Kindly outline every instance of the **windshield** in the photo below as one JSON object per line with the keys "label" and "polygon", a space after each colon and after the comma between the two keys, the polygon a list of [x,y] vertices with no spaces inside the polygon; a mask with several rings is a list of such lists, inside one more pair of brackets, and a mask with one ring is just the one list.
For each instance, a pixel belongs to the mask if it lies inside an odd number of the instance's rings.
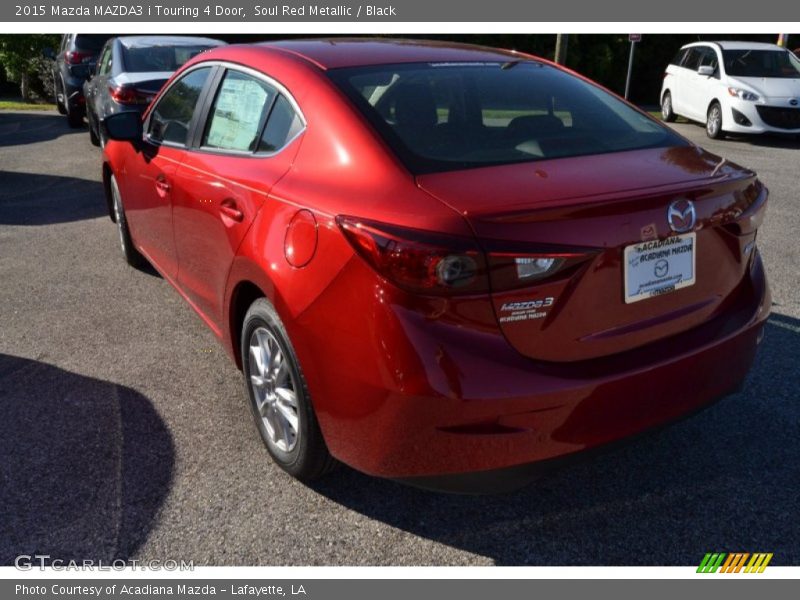
{"label": "windshield", "polygon": [[531,61],[505,63],[436,63],[388,65],[330,70],[329,75],[352,99],[413,172],[428,172],[612,152],[660,146],[685,145],[684,141],[668,129],[597,87],[552,67]]}
{"label": "windshield", "polygon": [[205,45],[182,45],[180,46],[123,46],[123,62],[126,72],[171,72],[176,70],[191,58],[212,46]]}
{"label": "windshield", "polygon": [[800,78],[800,61],[789,52],[785,50],[723,50],[723,57],[726,73],[730,76],[739,77]]}

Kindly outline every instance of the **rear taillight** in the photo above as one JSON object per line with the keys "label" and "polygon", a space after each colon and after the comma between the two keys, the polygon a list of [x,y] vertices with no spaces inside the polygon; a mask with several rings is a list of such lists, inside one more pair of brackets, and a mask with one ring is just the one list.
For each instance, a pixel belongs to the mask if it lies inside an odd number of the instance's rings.
{"label": "rear taillight", "polygon": [[128,105],[145,105],[150,103],[153,99],[153,95],[136,89],[136,88],[129,86],[112,86],[108,89],[113,100],[119,104]]}
{"label": "rear taillight", "polygon": [[449,236],[395,226],[339,215],[337,222],[354,249],[380,274],[402,288],[412,292],[437,295],[487,293],[488,281],[483,254],[471,239],[454,236]]}
{"label": "rear taillight", "polygon": [[553,247],[518,250],[490,244],[485,253],[473,239],[406,228],[340,215],[337,222],[354,249],[380,274],[403,289],[418,293],[434,295],[459,295],[478,294],[527,287],[547,279],[584,260],[589,253],[579,251],[573,252]]}
{"label": "rear taillight", "polygon": [[75,65],[81,64],[92,61],[94,55],[92,53],[77,51],[67,51],[64,55],[65,59],[68,64]]}

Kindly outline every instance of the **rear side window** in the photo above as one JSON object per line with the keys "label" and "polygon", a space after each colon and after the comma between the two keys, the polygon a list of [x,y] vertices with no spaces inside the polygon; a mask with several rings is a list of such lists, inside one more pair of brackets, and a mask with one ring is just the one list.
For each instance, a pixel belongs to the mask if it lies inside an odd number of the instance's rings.
{"label": "rear side window", "polygon": [[236,71],[228,71],[219,87],[201,145],[205,148],[249,152],[255,151],[270,108],[277,94],[275,89],[264,81]]}
{"label": "rear side window", "polygon": [[100,75],[107,75],[111,71],[112,61],[112,51],[111,46],[106,46],[103,50],[100,58],[99,65],[100,63],[99,72]]}
{"label": "rear side window", "polygon": [[280,149],[295,137],[303,129],[303,123],[293,108],[290,102],[283,96],[279,96],[270,114],[269,119],[265,128],[258,147],[258,152],[274,152]]}
{"label": "rear side window", "polygon": [[211,70],[208,66],[193,70],[174,83],[159,101],[153,111],[150,121],[148,132],[150,139],[155,142],[163,142],[181,145],[186,145],[191,122],[204,86]]}

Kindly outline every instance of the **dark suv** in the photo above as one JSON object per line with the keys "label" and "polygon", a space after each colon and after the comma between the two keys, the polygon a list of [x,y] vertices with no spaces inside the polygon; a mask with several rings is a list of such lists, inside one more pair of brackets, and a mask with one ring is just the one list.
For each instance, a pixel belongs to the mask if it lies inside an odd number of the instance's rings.
{"label": "dark suv", "polygon": [[57,106],[60,113],[66,115],[70,126],[75,127],[82,127],[85,111],[85,100],[83,94],[83,84],[89,76],[93,72],[98,55],[105,42],[112,36],[107,34],[64,34],[55,61],[53,72],[54,86]]}

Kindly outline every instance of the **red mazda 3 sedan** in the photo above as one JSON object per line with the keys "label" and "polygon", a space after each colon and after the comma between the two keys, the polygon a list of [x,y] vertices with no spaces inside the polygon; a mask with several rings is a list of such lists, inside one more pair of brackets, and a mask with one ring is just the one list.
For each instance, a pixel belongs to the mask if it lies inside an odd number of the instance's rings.
{"label": "red mazda 3 sedan", "polygon": [[771,302],[755,240],[768,192],[752,172],[702,150],[601,87],[548,61],[514,52],[471,46],[406,41],[333,39],[215,48],[190,61],[167,83],[144,116],[123,113],[107,118],[103,169],[109,207],[128,263],[150,262],[196,310],[241,367],[258,429],[272,458],[287,472],[306,481],[324,474],[338,460],[366,473],[449,490],[497,489],[527,483],[534,467],[640,433],[688,414],[738,388],[751,365]]}

